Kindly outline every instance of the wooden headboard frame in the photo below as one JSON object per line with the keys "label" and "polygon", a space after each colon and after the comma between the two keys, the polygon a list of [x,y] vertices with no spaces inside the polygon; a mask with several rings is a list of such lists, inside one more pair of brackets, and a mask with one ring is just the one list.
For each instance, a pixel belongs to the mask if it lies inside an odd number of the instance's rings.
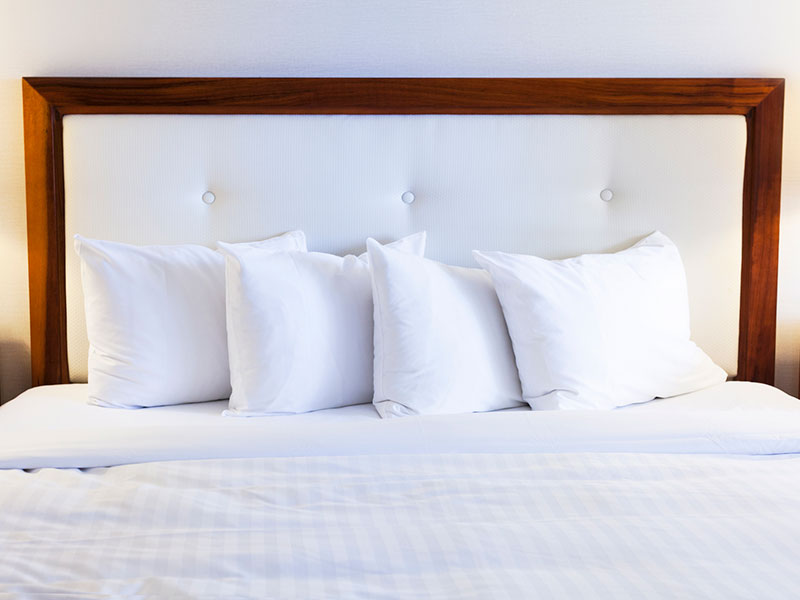
{"label": "wooden headboard frame", "polygon": [[742,264],[738,369],[739,380],[772,383],[774,379],[784,79],[525,79],[231,78],[26,78],[22,80],[28,231],[32,385],[68,383],[65,265],[65,230],[62,119],[67,114],[603,114],[744,114],[747,121],[746,165],[744,170]]}

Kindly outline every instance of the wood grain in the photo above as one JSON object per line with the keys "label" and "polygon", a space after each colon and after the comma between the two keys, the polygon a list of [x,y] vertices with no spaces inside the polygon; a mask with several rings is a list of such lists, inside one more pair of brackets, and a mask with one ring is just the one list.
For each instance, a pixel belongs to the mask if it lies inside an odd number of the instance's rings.
{"label": "wood grain", "polygon": [[217,114],[746,114],[782,81],[775,79],[564,79],[399,78],[393,79],[343,78],[27,78],[28,82],[63,114],[146,113]]}
{"label": "wood grain", "polygon": [[743,194],[743,237],[738,379],[768,383],[774,382],[778,248],[784,84],[782,79],[754,78],[591,79],[579,78],[536,79],[416,78],[24,78],[23,97],[29,250],[31,325],[31,352],[33,384],[68,382],[66,331],[64,208],[62,117],[69,114],[737,114],[746,116],[748,133]]}
{"label": "wood grain", "polygon": [[23,96],[29,280],[32,378],[33,385],[68,382],[66,331],[66,311],[64,233],[64,195],[61,117],[56,108],[40,95],[34,87],[23,81]]}
{"label": "wood grain", "polygon": [[774,381],[780,211],[784,85],[782,81],[771,93],[747,114],[748,142],[746,152],[743,199],[743,247],[739,343],[738,379],[770,383]]}

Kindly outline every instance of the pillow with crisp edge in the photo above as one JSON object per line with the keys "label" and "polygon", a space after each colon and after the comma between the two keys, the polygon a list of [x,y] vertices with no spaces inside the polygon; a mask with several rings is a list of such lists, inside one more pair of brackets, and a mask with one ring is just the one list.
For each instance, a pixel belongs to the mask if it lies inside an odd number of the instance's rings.
{"label": "pillow with crisp edge", "polygon": [[[367,248],[372,260],[375,333],[374,406],[383,419],[406,416],[482,412],[518,407],[524,405],[510,341],[501,308],[494,292],[488,273],[480,269],[453,266],[422,257],[403,257],[389,247],[383,247],[372,240],[367,240]],[[424,406],[410,392],[401,398],[395,394],[387,392],[385,360],[387,342],[384,338],[388,319],[399,319],[403,323],[414,318],[414,314],[397,315],[394,311],[386,312],[384,305],[389,301],[385,296],[386,289],[392,287],[388,272],[384,275],[376,275],[376,270],[388,271],[388,264],[398,260],[409,263],[416,262],[419,267],[430,266],[442,273],[442,280],[451,279],[468,283],[471,275],[486,275],[486,290],[491,296],[496,313],[498,330],[494,332],[493,354],[506,353],[507,364],[504,370],[500,364],[490,368],[492,378],[498,381],[506,380],[502,388],[508,393],[504,395],[498,388],[491,388],[497,392],[493,398],[470,395],[460,396],[455,404],[439,398]],[[392,370],[395,380],[387,387],[396,389],[408,388],[410,380],[436,376],[426,364],[424,372],[401,375]],[[431,336],[436,337],[441,333],[437,328],[417,327],[416,331],[427,348],[431,342]],[[459,335],[459,339],[445,340],[435,340],[445,353],[448,348],[458,348],[464,339]],[[486,313],[476,316],[476,324],[486,325]],[[478,307],[474,304],[465,310],[479,312],[487,308],[482,305]],[[474,363],[472,368],[465,369],[467,375],[481,370]],[[475,381],[469,388],[479,388],[479,381]],[[443,373],[441,377],[447,378],[453,373]],[[433,368],[434,373],[441,373],[441,369]],[[486,331],[477,333],[476,337],[486,334]],[[407,353],[409,348],[403,348],[401,353]],[[400,289],[409,289],[404,285],[399,285]],[[449,305],[454,306],[455,298]],[[442,380],[444,386],[450,385]],[[394,287],[399,287],[395,280]]]}
{"label": "pillow with crisp edge", "polygon": [[[657,397],[670,397],[713,386],[725,381],[728,375],[718,366],[690,339],[688,299],[684,269],[677,249],[672,241],[663,233],[656,231],[625,250],[609,254],[589,254],[567,259],[552,261],[534,256],[494,252],[472,251],[476,261],[491,273],[511,334],[525,399],[533,409],[588,409],[611,408],[649,401]],[[653,344],[668,348],[662,355],[678,363],[674,373],[666,376],[662,373],[651,383],[630,383],[614,386],[610,379],[601,384],[592,380],[579,381],[578,385],[561,385],[564,378],[557,373],[565,369],[553,368],[554,355],[570,354],[569,348],[578,349],[587,343],[576,336],[566,342],[548,339],[540,327],[522,331],[523,322],[528,329],[531,320],[542,319],[541,312],[532,308],[534,297],[547,304],[545,293],[536,291],[551,280],[542,273],[566,266],[575,280],[580,281],[581,269],[590,268],[580,263],[590,260],[605,263],[629,256],[636,260],[635,252],[653,252],[663,262],[661,266],[666,274],[671,268],[676,284],[671,291],[675,296],[670,307],[673,339]],[[510,260],[537,267],[540,275],[538,279],[525,278],[505,263]],[[558,315],[558,308],[548,307],[547,318],[558,330],[560,320],[569,315]],[[547,373],[552,387],[544,390],[531,372]],[[527,361],[537,355],[546,359],[534,369]],[[581,367],[573,363],[568,377],[573,378]],[[626,394],[615,395],[608,387],[626,389]],[[599,353],[594,358],[599,364],[610,358]],[[638,260],[653,260],[653,257],[642,256]],[[658,360],[651,365],[657,371]],[[530,339],[538,339],[538,343],[531,344]],[[638,353],[644,352],[644,348],[637,348]],[[594,388],[595,393],[586,393]]]}
{"label": "pillow with crisp edge", "polygon": [[[96,363],[105,361],[121,365],[130,364],[123,353],[119,356],[97,353],[97,345],[104,346],[109,344],[98,342],[92,343],[92,339],[106,334],[91,324],[100,317],[92,314],[87,304],[92,293],[86,290],[87,270],[92,270],[101,277],[88,263],[94,254],[106,266],[112,260],[108,252],[143,256],[153,252],[162,254],[162,259],[167,259],[170,252],[181,253],[188,249],[206,256],[209,261],[218,262],[221,278],[220,283],[224,292],[224,259],[219,253],[208,247],[196,244],[138,245],[88,238],[76,233],[74,237],[74,248],[81,262],[82,283],[84,287],[84,308],[86,316],[87,334],[94,328],[90,338],[89,351],[95,360],[89,366],[89,388],[88,403],[102,407],[133,409],[211,401],[228,397],[230,391],[226,339],[224,331],[221,340],[225,343],[216,362],[220,365],[219,382],[189,396],[177,399],[162,390],[158,396],[145,399],[136,391],[137,387],[146,389],[158,384],[130,379],[129,375],[119,376],[119,367],[115,368],[113,364],[105,368]],[[242,243],[242,247],[291,249],[306,252],[306,241],[304,232],[297,230],[260,241]],[[152,299],[152,294],[144,294],[144,301]],[[106,382],[98,384],[98,376]],[[164,305],[159,305],[155,310],[162,310]],[[108,372],[98,372],[99,368]],[[108,381],[112,382],[108,391]],[[158,377],[149,379],[159,381]],[[118,391],[115,386],[122,386]],[[128,397],[128,401],[120,400]]]}
{"label": "pillow with crisp edge", "polygon": [[[236,378],[235,374],[243,370],[238,364],[239,358],[237,337],[239,333],[235,324],[231,323],[231,313],[233,302],[230,297],[230,287],[228,278],[235,272],[241,258],[246,258],[246,254],[236,252],[235,248],[223,243],[219,243],[218,248],[226,257],[226,317],[228,325],[228,333],[230,363],[231,377],[232,383]],[[241,417],[275,416],[282,415],[303,414],[309,410],[300,411],[281,406],[273,406],[270,410],[246,408],[253,401],[249,399],[238,400],[235,388],[229,401],[229,408],[222,412],[224,416]],[[391,242],[386,246],[395,248],[402,252],[418,255],[424,255],[427,234],[424,230]],[[350,255],[338,258],[342,260],[357,259],[369,269],[369,254],[365,252],[358,256]],[[321,405],[311,410],[323,410],[337,407],[370,402],[372,398],[367,398],[362,401],[357,401],[346,404],[336,404],[336,406]],[[336,256],[323,253],[316,253],[322,256]],[[371,303],[371,283],[369,296]],[[371,379],[367,385],[372,385]],[[370,325],[373,325],[370,318]],[[275,410],[285,408],[285,410]]]}

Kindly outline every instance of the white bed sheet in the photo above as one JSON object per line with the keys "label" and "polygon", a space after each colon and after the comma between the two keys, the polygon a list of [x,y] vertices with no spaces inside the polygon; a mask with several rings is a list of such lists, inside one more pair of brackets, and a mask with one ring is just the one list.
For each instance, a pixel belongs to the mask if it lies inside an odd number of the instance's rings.
{"label": "white bed sheet", "polygon": [[800,402],[773,388],[756,384],[728,383],[699,393],[608,412],[512,412],[380,420],[370,404],[298,416],[237,419],[220,417],[221,403],[129,411],[87,406],[84,386],[58,386],[34,389],[0,409],[0,458],[6,467],[82,466],[148,461],[105,468],[10,468],[0,471],[0,597],[116,598],[131,597],[208,598],[720,598],[796,598],[800,592],[800,574],[795,564],[800,548]]}
{"label": "white bed sheet", "polygon": [[111,409],[87,405],[85,384],[37,387],[0,407],[0,468],[94,467],[167,460],[295,456],[331,456],[389,454],[579,452],[632,452],[777,454],[800,452],[800,401],[770,386],[743,382],[730,382],[699,392],[610,411],[548,411],[508,410],[489,413],[381,419],[370,403],[300,415],[247,418],[221,417],[224,401],[136,410]]}

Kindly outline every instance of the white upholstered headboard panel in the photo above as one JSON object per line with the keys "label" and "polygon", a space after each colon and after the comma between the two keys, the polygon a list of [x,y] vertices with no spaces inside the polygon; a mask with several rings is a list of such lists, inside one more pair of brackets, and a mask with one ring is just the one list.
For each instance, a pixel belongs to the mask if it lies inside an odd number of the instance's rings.
{"label": "white upholstered headboard panel", "polygon": [[[688,270],[693,336],[730,374],[736,373],[742,228],[742,189],[746,136],[745,118],[738,116],[348,116],[308,116],[69,115],[64,118],[64,155],[68,353],[71,380],[85,382],[87,351],[79,268],[72,246],[73,234],[138,244],[234,241],[264,238],[297,227],[306,232],[310,249],[341,253],[362,249],[365,236],[386,240],[426,228],[428,232],[428,256],[445,262],[473,266],[469,252],[475,247],[562,257],[584,252],[617,250],[657,228],[677,242]],[[209,206],[200,199],[205,191],[213,191],[217,200]],[[400,200],[406,190],[417,198],[410,206]],[[610,203],[599,199],[604,188],[614,192]]]}

